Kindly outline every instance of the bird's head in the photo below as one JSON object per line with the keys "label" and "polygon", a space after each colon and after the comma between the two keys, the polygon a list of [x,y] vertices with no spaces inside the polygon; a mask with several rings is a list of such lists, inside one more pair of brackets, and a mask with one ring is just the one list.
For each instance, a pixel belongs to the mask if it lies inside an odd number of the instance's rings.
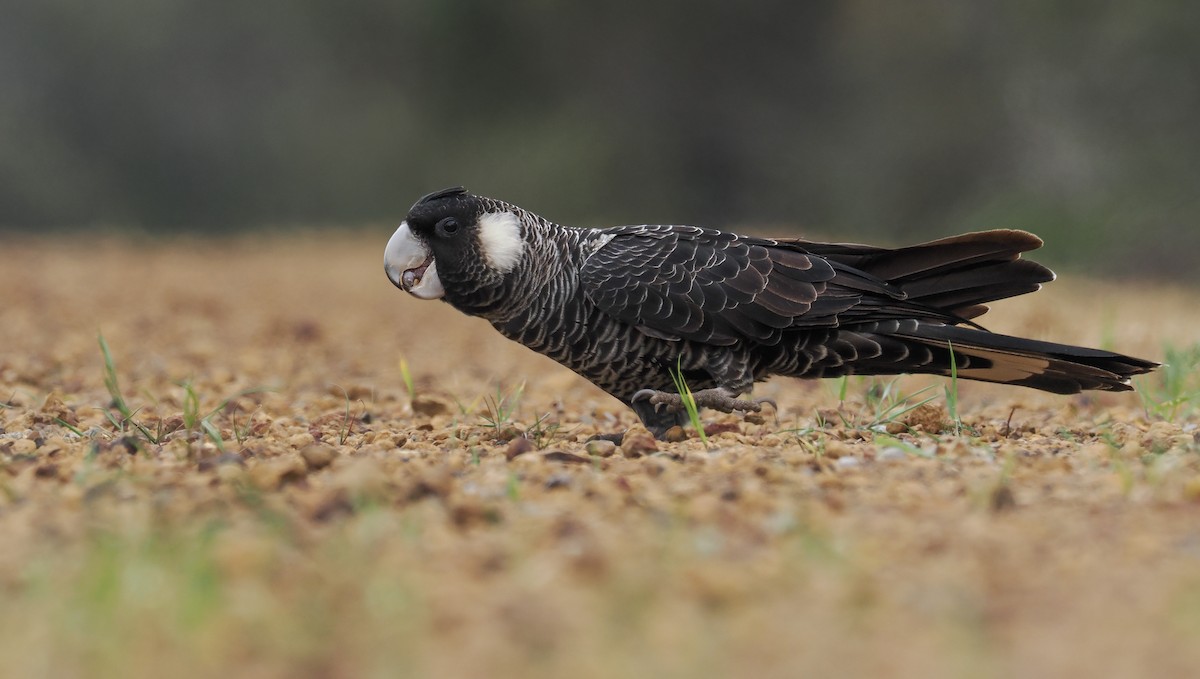
{"label": "bird's head", "polygon": [[524,251],[521,220],[510,206],[472,195],[460,186],[426,195],[416,202],[389,241],[385,250],[385,273],[394,285],[414,296],[423,299],[439,299],[449,294],[462,293],[500,283],[519,262]]}

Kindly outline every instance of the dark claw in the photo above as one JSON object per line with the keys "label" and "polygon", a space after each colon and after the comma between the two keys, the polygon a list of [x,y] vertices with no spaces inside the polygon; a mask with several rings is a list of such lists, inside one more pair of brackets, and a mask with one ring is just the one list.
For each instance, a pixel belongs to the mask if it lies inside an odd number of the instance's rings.
{"label": "dark claw", "polygon": [[662,412],[665,406],[670,406],[669,399],[673,395],[651,389],[642,389],[635,393],[631,400],[633,402],[644,400],[649,401],[653,406],[655,412]]}

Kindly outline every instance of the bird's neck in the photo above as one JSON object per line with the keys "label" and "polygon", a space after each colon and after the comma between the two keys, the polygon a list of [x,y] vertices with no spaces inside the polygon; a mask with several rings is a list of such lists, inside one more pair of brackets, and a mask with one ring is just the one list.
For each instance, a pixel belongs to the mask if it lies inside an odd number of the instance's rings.
{"label": "bird's neck", "polygon": [[578,273],[584,257],[580,245],[586,241],[589,230],[567,227],[544,221],[525,225],[526,246],[518,265],[507,275],[495,277],[489,282],[468,294],[446,299],[465,313],[485,318],[500,327],[516,322],[523,322],[563,306],[575,295],[578,289]]}

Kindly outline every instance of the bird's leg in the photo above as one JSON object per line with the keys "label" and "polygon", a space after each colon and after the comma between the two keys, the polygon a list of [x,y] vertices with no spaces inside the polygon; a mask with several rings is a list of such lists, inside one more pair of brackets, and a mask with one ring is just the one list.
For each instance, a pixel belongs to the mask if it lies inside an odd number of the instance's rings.
{"label": "bird's leg", "polygon": [[[777,410],[777,404],[772,399],[739,399],[737,393],[722,387],[717,387],[692,392],[692,397],[697,408],[708,408],[722,412],[731,413],[735,411],[752,412],[760,412],[763,404],[769,404]],[[681,394],[648,389],[644,389],[635,393],[631,400],[636,403],[646,401],[653,406],[655,411],[665,408],[667,412],[679,412],[686,409]]]}

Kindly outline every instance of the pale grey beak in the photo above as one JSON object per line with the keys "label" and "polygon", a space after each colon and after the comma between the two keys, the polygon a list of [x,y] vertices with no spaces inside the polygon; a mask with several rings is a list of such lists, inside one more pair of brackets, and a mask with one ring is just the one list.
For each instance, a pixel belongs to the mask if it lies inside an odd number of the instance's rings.
{"label": "pale grey beak", "polygon": [[418,298],[428,300],[441,298],[445,293],[436,271],[436,263],[429,248],[413,234],[405,220],[399,227],[390,239],[386,247],[384,261],[385,271],[390,281],[399,288]]}

